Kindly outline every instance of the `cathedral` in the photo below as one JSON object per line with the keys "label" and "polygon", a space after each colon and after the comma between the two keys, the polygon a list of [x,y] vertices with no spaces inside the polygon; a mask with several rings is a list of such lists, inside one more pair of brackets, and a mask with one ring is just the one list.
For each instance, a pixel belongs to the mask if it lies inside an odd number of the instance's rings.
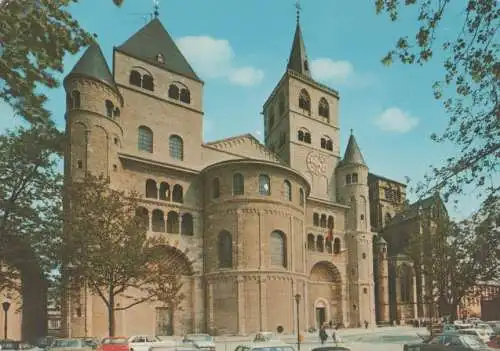
{"label": "cathedral", "polygon": [[[159,304],[145,303],[116,313],[116,335],[179,335],[195,332],[247,335],[255,332],[281,329],[286,333],[296,332],[297,312],[300,317],[300,330],[316,328],[328,321],[352,327],[389,320],[389,271],[387,243],[374,233],[370,216],[380,217],[370,202],[369,170],[353,132],[344,148],[340,144],[339,92],[312,79],[301,26],[297,21],[287,67],[263,106],[264,144],[249,133],[209,142],[203,140],[203,82],[180,51],[159,19],[155,18],[113,50],[113,63],[110,69],[98,44],[91,44],[63,82],[67,95],[66,128],[68,143],[65,165],[65,179],[75,180],[90,172],[108,177],[113,188],[142,194],[138,214],[147,221],[149,234],[164,236],[169,244],[164,253],[176,257],[182,277],[184,299],[176,309]],[[67,336],[107,336],[107,310],[100,298],[84,289],[70,298],[63,312],[63,333]],[[128,303],[123,295],[117,305]]]}

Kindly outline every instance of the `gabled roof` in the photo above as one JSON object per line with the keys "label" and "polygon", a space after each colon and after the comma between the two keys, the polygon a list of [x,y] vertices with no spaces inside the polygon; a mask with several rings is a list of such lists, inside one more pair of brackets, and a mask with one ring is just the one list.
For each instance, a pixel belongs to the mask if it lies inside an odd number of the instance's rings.
{"label": "gabled roof", "polygon": [[425,213],[433,207],[439,212],[434,213],[433,216],[441,215],[448,216],[446,208],[438,192],[430,196],[419,200],[409,205],[400,212],[396,214],[389,224],[392,225],[400,222],[406,220],[414,219],[418,216],[420,212]]}
{"label": "gabled roof", "polygon": [[[146,62],[184,76],[201,82],[201,80],[196,74],[177,46],[172,38],[161,23],[159,19],[155,18],[143,27],[118,48],[116,50]],[[159,62],[157,58],[160,53],[164,58],[163,62]]]}
{"label": "gabled roof", "polygon": [[298,21],[297,24],[294,38],[287,67],[287,69],[295,72],[312,79],[311,77],[310,66],[308,59],[304,42],[302,35],[300,24]]}
{"label": "gabled roof", "polygon": [[345,152],[344,157],[340,163],[339,166],[341,166],[349,164],[355,164],[362,165],[366,166],[366,164],[356,140],[353,134],[351,134],[349,138],[347,147]]}
{"label": "gabled roof", "polygon": [[102,51],[98,44],[95,42],[90,45],[76,64],[68,75],[67,77],[74,75],[79,75],[88,77],[105,83],[116,91],[118,91],[112,74],[106,62],[106,60]]}

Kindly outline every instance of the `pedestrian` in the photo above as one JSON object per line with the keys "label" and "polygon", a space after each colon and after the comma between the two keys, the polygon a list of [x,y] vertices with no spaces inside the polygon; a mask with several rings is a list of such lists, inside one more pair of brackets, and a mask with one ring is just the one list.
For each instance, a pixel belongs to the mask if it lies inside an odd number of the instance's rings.
{"label": "pedestrian", "polygon": [[322,325],[319,332],[319,336],[321,341],[321,344],[324,344],[328,338],[328,336],[326,332],[325,327],[326,326]]}
{"label": "pedestrian", "polygon": [[332,332],[332,338],[334,343],[337,344],[336,330],[334,329]]}
{"label": "pedestrian", "polygon": [[364,322],[365,326],[365,329],[368,329],[368,323],[369,325],[368,321],[365,320]]}

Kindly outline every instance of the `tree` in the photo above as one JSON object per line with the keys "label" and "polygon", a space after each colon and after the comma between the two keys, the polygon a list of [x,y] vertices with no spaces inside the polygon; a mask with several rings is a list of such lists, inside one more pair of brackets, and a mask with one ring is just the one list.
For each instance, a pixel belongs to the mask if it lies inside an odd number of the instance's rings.
{"label": "tree", "polygon": [[[159,238],[148,237],[145,219],[139,210],[139,197],[134,192],[128,193],[111,189],[106,178],[88,175],[81,180],[72,182],[67,188],[67,207],[66,218],[67,232],[65,236],[64,257],[67,266],[71,263],[71,276],[76,284],[76,288],[80,288],[84,285],[88,286],[92,293],[100,297],[106,306],[108,315],[108,331],[110,336],[114,336],[115,326],[115,311],[128,309],[139,304],[159,298],[164,300],[167,296],[159,296],[160,291],[167,293],[168,286],[155,288],[154,284],[173,282],[180,273],[175,266],[175,258],[159,254],[161,246],[166,244]],[[117,300],[120,296],[126,301],[118,307]]]}
{"label": "tree", "polygon": [[441,315],[449,314],[455,320],[458,305],[462,299],[472,293],[481,282],[490,281],[500,276],[500,258],[499,254],[500,238],[498,228],[491,218],[477,215],[469,219],[458,222],[454,222],[445,216],[435,217],[423,212],[420,219],[427,230],[428,235],[415,234],[411,235],[405,252],[415,264],[418,272],[425,276],[427,298],[437,303]]}
{"label": "tree", "polygon": [[[432,193],[441,189],[446,202],[451,195],[463,193],[464,185],[471,184],[482,189],[487,198],[497,196],[500,190],[500,186],[494,183],[492,176],[499,170],[500,150],[500,124],[498,120],[500,112],[500,106],[498,94],[500,73],[499,46],[494,39],[500,24],[500,8],[498,0],[468,0],[459,5],[453,0],[375,0],[377,14],[386,12],[392,21],[397,21],[403,8],[418,6],[418,20],[421,26],[413,39],[403,35],[397,42],[395,47],[381,61],[388,66],[396,60],[406,64],[424,65],[434,57],[444,59],[444,77],[433,85],[435,99],[441,100],[449,117],[448,126],[442,135],[432,134],[431,139],[438,143],[453,142],[459,149],[458,154],[450,157],[443,166],[433,167],[431,171],[417,187],[418,193]],[[450,10],[451,5],[464,7],[463,23],[454,40],[440,42],[440,25]]]}
{"label": "tree", "polygon": [[[84,46],[91,42],[92,36],[84,30],[68,11],[67,7],[76,0],[23,0],[19,1],[6,1],[0,4],[0,81],[0,98],[13,107],[15,113],[21,116],[31,123],[38,124],[52,125],[50,118],[50,112],[43,106],[47,98],[38,88],[55,88],[59,86],[59,80],[55,73],[63,73],[63,61],[66,53],[75,54]],[[112,0],[117,6],[121,6],[122,0]],[[54,128],[51,132],[57,132]]]}

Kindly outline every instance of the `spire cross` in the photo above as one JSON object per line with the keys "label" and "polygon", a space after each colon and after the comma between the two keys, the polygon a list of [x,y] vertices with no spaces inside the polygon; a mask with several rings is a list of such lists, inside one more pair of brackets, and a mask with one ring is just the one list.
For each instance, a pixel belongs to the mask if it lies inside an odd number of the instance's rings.
{"label": "spire cross", "polygon": [[350,132],[350,134],[353,135],[353,129],[351,127]]}
{"label": "spire cross", "polygon": [[159,16],[159,10],[160,0],[153,0],[153,6],[154,10],[153,15],[154,18],[158,18]]}
{"label": "spire cross", "polygon": [[302,9],[301,5],[300,4],[300,0],[296,0],[296,4],[295,5],[296,11],[297,23],[299,23],[300,19],[300,13]]}

